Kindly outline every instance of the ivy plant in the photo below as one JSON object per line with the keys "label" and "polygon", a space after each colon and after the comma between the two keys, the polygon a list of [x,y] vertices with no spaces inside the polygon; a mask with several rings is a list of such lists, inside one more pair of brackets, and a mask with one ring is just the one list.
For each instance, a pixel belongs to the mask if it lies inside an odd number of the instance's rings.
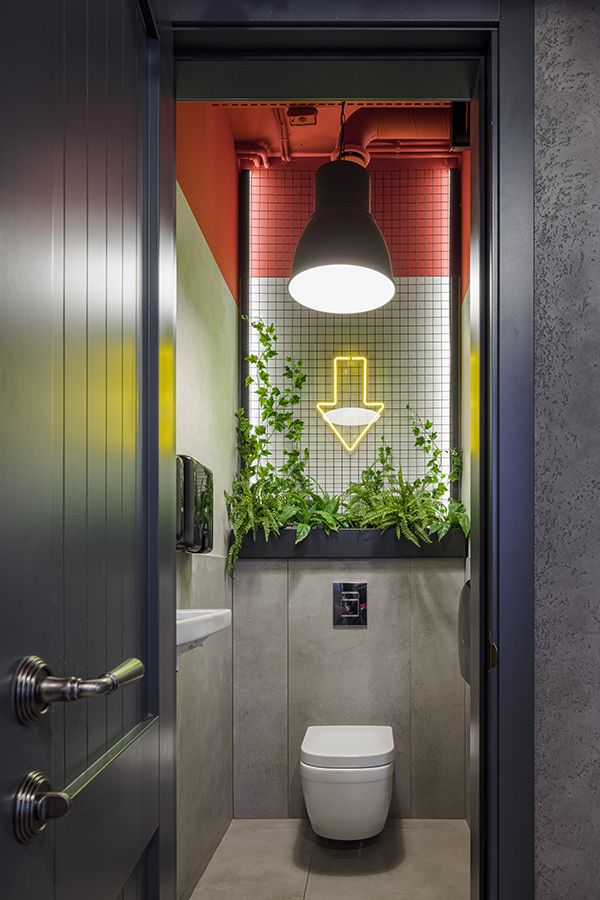
{"label": "ivy plant", "polygon": [[[255,376],[247,375],[246,386],[254,385],[260,412],[260,423],[253,425],[242,407],[236,411],[239,472],[233,482],[231,492],[225,492],[227,510],[233,533],[233,537],[228,556],[228,569],[232,573],[244,536],[250,532],[256,535],[261,529],[267,540],[271,534],[277,534],[295,517],[296,509],[290,497],[297,492],[301,493],[306,479],[304,468],[309,451],[299,449],[304,423],[295,412],[306,377],[303,368],[303,361],[286,356],[281,386],[273,383],[268,365],[279,355],[276,348],[277,336],[274,325],[258,320],[251,322],[258,335],[259,352],[245,358],[255,369]],[[283,464],[277,468],[272,461],[272,442],[277,434],[283,438]]]}
{"label": "ivy plant", "polygon": [[[437,535],[437,539],[442,539],[452,527],[460,527],[467,539],[470,533],[470,519],[462,502],[450,494],[450,485],[459,482],[462,474],[462,453],[454,447],[446,451],[442,450],[437,443],[438,435],[431,420],[424,420],[407,404],[415,445],[423,450],[426,458],[426,475],[421,479],[416,479],[415,484],[424,486],[429,490],[436,501],[443,501],[436,520],[430,526],[430,533]],[[446,452],[449,456],[449,473],[445,475],[442,468],[442,458]]]}
{"label": "ivy plant", "polygon": [[[321,528],[327,533],[347,527],[393,529],[399,538],[403,536],[418,546],[443,537],[452,527],[459,526],[467,537],[470,529],[469,519],[462,502],[450,496],[450,485],[460,479],[462,464],[461,454],[456,450],[444,451],[438,445],[438,436],[430,419],[424,420],[408,406],[409,419],[415,444],[425,455],[425,474],[413,480],[405,479],[401,466],[394,466],[391,449],[383,439],[373,463],[364,469],[358,481],[350,484],[342,494],[330,495],[305,471],[310,452],[302,444],[304,425],[296,410],[306,378],[302,361],[286,356],[281,380],[275,384],[269,366],[278,356],[275,325],[257,319],[251,323],[258,335],[259,351],[245,358],[254,368],[254,374],[247,377],[246,386],[254,386],[260,413],[258,425],[251,423],[243,408],[236,411],[239,470],[230,491],[224,494],[233,535],[226,565],[232,574],[245,534],[262,531],[266,539],[289,526],[296,529],[296,543],[305,539],[313,528]],[[272,460],[272,444],[277,435],[283,444],[283,462],[277,466]],[[449,452],[449,473],[445,474],[443,458]]]}

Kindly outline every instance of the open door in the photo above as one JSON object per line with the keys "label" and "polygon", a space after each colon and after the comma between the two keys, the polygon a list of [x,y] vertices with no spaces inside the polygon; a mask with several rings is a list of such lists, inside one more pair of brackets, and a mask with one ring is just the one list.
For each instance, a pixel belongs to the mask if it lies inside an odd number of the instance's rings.
{"label": "open door", "polygon": [[[175,676],[161,669],[157,647],[158,611],[155,562],[158,509],[152,425],[153,387],[151,291],[152,204],[148,189],[153,163],[149,137],[151,60],[150,12],[132,0],[32,4],[13,0],[2,8],[2,55],[6,76],[2,84],[3,132],[0,172],[2,323],[0,330],[1,483],[3,600],[0,639],[1,702],[0,853],[2,860],[2,895],[13,900],[104,900],[158,896],[161,756],[169,742],[158,718],[161,681]],[[173,450],[168,426],[162,436],[168,454]]]}

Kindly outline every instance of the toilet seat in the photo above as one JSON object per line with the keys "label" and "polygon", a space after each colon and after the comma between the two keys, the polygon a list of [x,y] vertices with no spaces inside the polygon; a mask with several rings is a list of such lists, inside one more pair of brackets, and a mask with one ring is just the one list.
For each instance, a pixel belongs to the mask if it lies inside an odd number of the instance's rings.
{"label": "toilet seat", "polygon": [[357,725],[353,726],[329,726],[308,726],[301,748],[301,762],[308,766],[336,769],[358,769],[384,766],[394,760],[394,742],[392,729],[388,726]]}

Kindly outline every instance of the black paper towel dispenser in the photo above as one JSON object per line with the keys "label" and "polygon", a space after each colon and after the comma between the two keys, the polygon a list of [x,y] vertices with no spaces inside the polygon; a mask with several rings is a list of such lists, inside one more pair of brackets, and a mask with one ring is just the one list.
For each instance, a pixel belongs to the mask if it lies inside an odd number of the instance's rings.
{"label": "black paper towel dispenser", "polygon": [[193,553],[207,553],[213,549],[213,474],[208,468],[190,456],[177,455],[177,549]]}

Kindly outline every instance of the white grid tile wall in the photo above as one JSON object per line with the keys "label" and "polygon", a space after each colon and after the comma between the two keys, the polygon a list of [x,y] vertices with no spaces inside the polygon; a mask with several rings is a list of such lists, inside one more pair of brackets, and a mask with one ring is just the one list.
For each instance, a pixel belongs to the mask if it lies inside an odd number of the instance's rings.
{"label": "white grid tile wall", "polygon": [[[304,442],[311,452],[307,470],[330,492],[343,490],[374,458],[383,435],[392,448],[395,462],[402,464],[405,475],[411,478],[423,473],[423,453],[414,447],[406,409],[407,402],[421,415],[434,421],[442,448],[449,448],[452,434],[450,284],[448,276],[421,276],[417,277],[396,277],[397,294],[389,304],[373,312],[352,316],[326,315],[304,308],[291,298],[287,289],[287,277],[250,277],[249,317],[274,323],[279,337],[277,348],[280,355],[272,364],[274,381],[280,380],[286,354],[303,360],[307,379],[297,411],[305,423]],[[368,400],[386,403],[382,416],[351,455],[347,452],[317,411],[316,403],[333,397],[333,358],[340,355],[368,357]],[[344,394],[338,398],[346,405],[356,405],[360,401],[356,377],[343,380]],[[249,413],[252,422],[259,422],[258,400],[250,388]],[[260,352],[256,332],[249,329],[249,353]],[[272,447],[275,464],[282,462],[280,440],[275,440]],[[256,254],[257,242],[250,240]]]}

